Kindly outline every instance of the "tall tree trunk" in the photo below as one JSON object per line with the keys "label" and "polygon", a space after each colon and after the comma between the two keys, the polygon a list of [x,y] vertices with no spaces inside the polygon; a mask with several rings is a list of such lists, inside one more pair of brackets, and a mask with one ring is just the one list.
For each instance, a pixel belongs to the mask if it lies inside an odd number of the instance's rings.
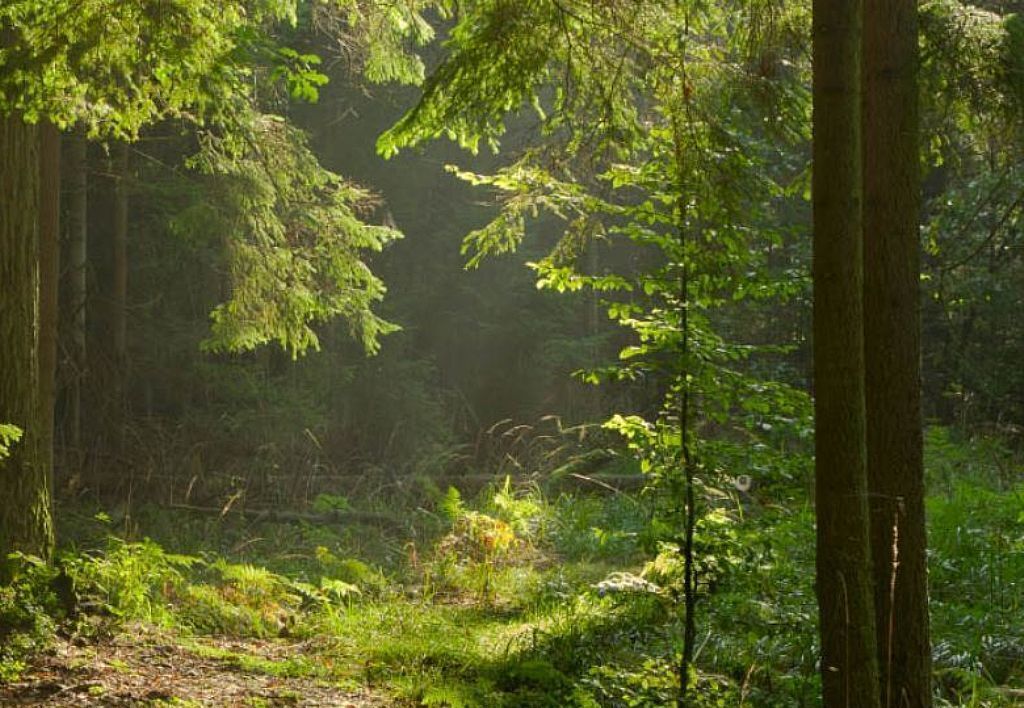
{"label": "tall tree trunk", "polygon": [[114,412],[115,438],[120,449],[123,436],[125,401],[126,371],[128,362],[127,351],[127,312],[128,266],[127,248],[128,232],[128,208],[129,148],[126,143],[120,143],[115,147],[114,168],[115,172],[112,246],[113,250],[112,324],[114,364]]}
{"label": "tall tree trunk", "polygon": [[[39,379],[42,423],[41,434],[44,457],[52,475],[54,454],[54,413],[59,305],[58,307],[60,203],[60,134],[56,126],[44,121],[40,126],[39,273],[40,282],[39,307]],[[50,488],[54,488],[51,475]]]}
{"label": "tall tree trunk", "polygon": [[871,547],[875,573],[874,592],[882,706],[920,708],[931,705],[929,624],[928,613],[920,368],[919,234],[920,198],[917,66],[917,8],[915,0],[864,0],[863,70],[864,286],[868,479],[871,521]]}
{"label": "tall tree trunk", "polygon": [[877,662],[868,521],[866,471],[862,279],[860,108],[860,1],[813,0],[813,192],[814,260],[813,350],[815,366],[817,556],[817,590],[820,618],[823,696],[825,707],[872,708],[879,706]]}
{"label": "tall tree trunk", "polygon": [[68,383],[68,396],[70,441],[77,454],[81,454],[83,446],[82,419],[83,384],[87,368],[87,352],[86,347],[88,223],[87,218],[88,201],[87,194],[87,143],[84,134],[79,129],[67,141],[67,167],[68,285],[69,358],[70,369]]}
{"label": "tall tree trunk", "polygon": [[20,551],[46,558],[52,553],[54,541],[50,502],[50,472],[44,450],[42,411],[39,382],[39,174],[40,164],[38,127],[26,125],[17,114],[0,118],[0,420],[17,425],[24,431],[23,439],[14,445],[11,456],[0,464],[0,580],[5,580],[8,552]]}

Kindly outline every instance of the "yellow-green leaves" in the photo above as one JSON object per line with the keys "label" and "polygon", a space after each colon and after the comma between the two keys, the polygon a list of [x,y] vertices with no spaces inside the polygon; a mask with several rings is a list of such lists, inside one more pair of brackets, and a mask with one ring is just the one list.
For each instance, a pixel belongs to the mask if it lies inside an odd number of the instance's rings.
{"label": "yellow-green leaves", "polygon": [[0,53],[0,109],[22,111],[30,121],[44,115],[61,127],[83,122],[92,134],[123,138],[134,138],[143,126],[167,117],[203,115],[240,78],[231,54],[238,48],[236,40],[249,21],[246,4],[240,0],[168,0],[159,4],[137,0],[11,0],[0,6],[0,23],[11,27],[10,39]]}
{"label": "yellow-green leaves", "polygon": [[325,85],[328,81],[328,77],[316,69],[321,63],[321,58],[314,54],[302,54],[289,47],[278,47],[274,52],[277,62],[271,73],[271,81],[283,81],[292,99],[311,103],[315,103],[319,98],[319,88]]}
{"label": "yellow-green leaves", "polygon": [[412,48],[426,44],[434,39],[434,29],[422,14],[425,10],[438,4],[435,0],[404,0],[400,2],[382,2],[378,0],[320,0],[309,5],[312,27],[336,42],[345,59],[352,63],[352,67],[372,83],[396,82],[406,84],[418,84],[423,81],[425,70],[422,60]]}
{"label": "yellow-green leaves", "polygon": [[0,461],[9,456],[11,446],[18,442],[21,438],[22,434],[22,430],[16,426],[4,423],[0,423]]}
{"label": "yellow-green leaves", "polygon": [[535,100],[538,87],[548,77],[549,61],[559,45],[556,20],[559,13],[554,4],[543,0],[483,0],[461,14],[446,43],[449,52],[446,58],[427,80],[421,101],[378,140],[377,149],[384,157],[391,157],[403,148],[413,146],[433,138],[446,137],[473,153],[477,152],[481,139],[496,151],[498,138],[504,133],[506,115]]}

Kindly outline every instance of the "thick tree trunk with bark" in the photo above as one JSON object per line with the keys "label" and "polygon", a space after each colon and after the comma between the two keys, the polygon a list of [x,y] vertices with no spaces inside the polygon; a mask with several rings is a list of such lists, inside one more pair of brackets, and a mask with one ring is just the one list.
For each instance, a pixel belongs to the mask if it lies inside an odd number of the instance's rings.
{"label": "thick tree trunk with bark", "polygon": [[23,439],[12,447],[12,455],[0,465],[0,579],[4,579],[7,553],[19,551],[46,558],[51,554],[54,541],[50,505],[50,471],[44,449],[42,412],[39,372],[39,128],[25,124],[17,114],[0,118],[0,420],[17,425],[24,431]]}
{"label": "thick tree trunk with bark", "polygon": [[919,242],[920,183],[918,158],[917,9],[914,0],[864,0],[863,79],[864,249],[865,352],[869,499],[871,518],[871,545],[875,572],[874,595],[883,706],[920,708],[931,705],[930,666],[920,375]]}
{"label": "thick tree trunk with bark", "polygon": [[860,103],[860,1],[813,0],[814,115],[813,120],[814,303],[813,320],[815,378],[817,554],[817,594],[819,603],[824,705],[829,708],[876,708],[879,704],[877,662],[867,504],[865,426],[862,279]]}
{"label": "thick tree trunk with bark", "polygon": [[[58,304],[60,204],[60,134],[57,128],[48,122],[40,124],[40,160],[39,263],[40,290],[39,297],[39,380],[40,388],[42,453],[47,459],[46,465],[53,473],[55,386],[59,308]],[[52,476],[49,487],[53,489]]]}

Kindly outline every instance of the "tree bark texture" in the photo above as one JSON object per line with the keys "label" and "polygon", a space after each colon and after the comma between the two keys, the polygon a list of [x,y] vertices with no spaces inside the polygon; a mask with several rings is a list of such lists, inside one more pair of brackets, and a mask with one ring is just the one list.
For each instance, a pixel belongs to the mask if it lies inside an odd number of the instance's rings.
{"label": "tree bark texture", "polygon": [[87,233],[88,229],[87,166],[87,141],[82,131],[76,131],[67,139],[67,202],[68,253],[67,284],[69,371],[67,380],[68,402],[68,423],[71,446],[80,453],[82,449],[82,422],[83,384],[87,368],[86,331],[87,323],[87,262],[88,248]]}
{"label": "tree bark texture", "polygon": [[917,58],[917,6],[915,0],[864,0],[863,70],[864,305],[868,470],[872,557],[875,571],[874,592],[882,706],[920,708],[931,706],[931,652],[929,639],[920,368],[919,232],[920,200]]}
{"label": "tree bark texture", "polygon": [[[48,469],[53,472],[55,387],[59,307],[58,303],[60,208],[60,133],[54,125],[44,121],[40,126],[40,150],[39,271],[40,282],[39,301],[39,380],[41,412],[41,435],[44,455]],[[50,489],[54,488],[51,476]]]}
{"label": "tree bark texture", "polygon": [[115,437],[119,450],[122,442],[125,407],[125,396],[128,359],[127,352],[128,240],[129,172],[129,145],[122,142],[114,148],[114,170],[115,174],[112,243],[113,249],[112,300],[112,327],[115,371],[114,376],[114,423],[116,427]]}
{"label": "tree bark texture", "polygon": [[39,128],[25,124],[18,115],[9,115],[0,119],[0,420],[17,425],[23,430],[22,440],[13,446],[11,456],[0,465],[0,582],[5,578],[8,552],[20,551],[47,559],[52,552],[54,540],[50,506],[50,474],[44,449],[39,369],[39,253],[40,175]]}
{"label": "tree bark texture", "polygon": [[815,402],[816,428],[817,591],[821,632],[823,701],[826,708],[874,708],[879,706],[878,675],[867,505],[862,284],[860,97],[860,0],[813,0],[813,242]]}

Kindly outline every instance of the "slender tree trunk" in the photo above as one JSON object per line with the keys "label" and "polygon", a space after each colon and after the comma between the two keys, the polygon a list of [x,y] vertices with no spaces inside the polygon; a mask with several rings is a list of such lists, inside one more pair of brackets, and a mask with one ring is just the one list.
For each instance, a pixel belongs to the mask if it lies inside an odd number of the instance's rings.
{"label": "slender tree trunk", "polygon": [[689,301],[690,273],[687,251],[687,191],[685,147],[681,126],[677,120],[673,120],[673,147],[677,189],[675,215],[675,228],[679,254],[678,296],[680,305],[680,333],[679,362],[682,368],[678,373],[680,385],[678,408],[680,428],[680,460],[682,467],[683,495],[684,509],[682,547],[684,566],[683,572],[684,628],[682,654],[679,671],[680,689],[677,699],[677,708],[685,708],[693,703],[690,690],[696,651],[696,594],[694,555],[695,530],[697,521],[695,498],[695,468],[690,441],[691,401],[689,379],[691,374]]}
{"label": "slender tree trunk", "polygon": [[54,125],[44,121],[40,126],[40,168],[39,253],[40,291],[39,298],[39,376],[42,426],[41,438],[47,466],[51,471],[50,488],[54,488],[52,476],[54,454],[54,414],[59,306],[58,307],[60,204],[60,133]]}
{"label": "slender tree trunk", "polygon": [[121,142],[115,149],[115,169],[113,243],[113,331],[114,353],[120,367],[126,357],[128,264],[127,257],[128,217],[128,189],[129,153],[127,144]]}
{"label": "slender tree trunk", "polygon": [[[600,330],[601,322],[601,299],[599,291],[592,288],[588,295],[587,304],[587,335],[592,338],[596,338]],[[586,247],[587,272],[594,277],[598,276],[600,267],[598,249],[598,243],[596,238],[592,238]]]}
{"label": "slender tree trunk", "polygon": [[886,707],[922,708],[931,705],[929,623],[928,614],[920,369],[919,224],[921,206],[918,145],[917,8],[915,0],[864,0],[863,73],[864,253],[864,308],[868,467],[872,555],[875,572],[874,591],[882,704]]}
{"label": "slender tree trunk", "polygon": [[78,130],[67,139],[67,175],[68,277],[67,282],[68,290],[69,326],[68,335],[70,367],[68,382],[68,395],[70,442],[77,453],[81,454],[83,445],[82,420],[83,383],[87,368],[86,331],[87,301],[87,257],[88,251],[87,226],[87,144],[84,134]]}
{"label": "slender tree trunk", "polygon": [[128,233],[128,205],[129,149],[127,143],[120,143],[115,147],[114,162],[115,181],[114,188],[113,231],[112,238],[113,252],[112,327],[115,371],[114,376],[114,412],[115,438],[120,449],[123,435],[125,404],[126,371],[128,362],[127,351],[127,313],[128,267],[127,247]]}
{"label": "slender tree trunk", "polygon": [[23,439],[14,445],[11,456],[0,465],[0,583],[5,579],[8,553],[18,550],[47,559],[52,552],[54,541],[50,501],[50,473],[45,456],[39,369],[39,128],[25,124],[17,114],[0,118],[0,420],[17,425],[24,431]]}
{"label": "slender tree trunk", "polygon": [[825,708],[874,708],[879,706],[877,662],[868,521],[866,471],[862,278],[860,107],[860,2],[856,0],[813,0],[813,135],[814,308],[813,315],[816,433],[817,589],[820,618],[823,696]]}

